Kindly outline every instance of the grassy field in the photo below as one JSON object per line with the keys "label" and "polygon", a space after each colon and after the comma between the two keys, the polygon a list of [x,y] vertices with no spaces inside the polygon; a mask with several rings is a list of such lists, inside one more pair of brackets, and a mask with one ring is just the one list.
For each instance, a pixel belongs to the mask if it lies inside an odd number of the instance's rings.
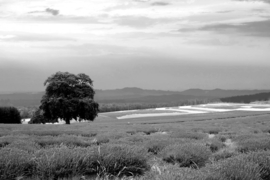
{"label": "grassy field", "polygon": [[[67,125],[0,125],[0,180],[12,179],[31,180],[48,180],[68,179],[72,180],[87,179],[107,179],[166,180],[270,180],[270,112],[229,111],[231,112],[208,113],[173,116],[151,117],[124,119],[117,119],[117,117],[127,114],[127,112],[103,113],[93,122],[86,122]],[[148,113],[153,110],[144,110],[139,113]],[[131,113],[138,113],[137,111]]]}

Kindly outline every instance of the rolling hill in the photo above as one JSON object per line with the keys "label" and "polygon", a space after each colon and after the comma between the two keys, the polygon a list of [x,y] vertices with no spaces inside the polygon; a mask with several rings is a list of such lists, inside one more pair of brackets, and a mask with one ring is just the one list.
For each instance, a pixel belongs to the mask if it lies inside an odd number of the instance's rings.
{"label": "rolling hill", "polygon": [[[110,90],[96,90],[95,100],[100,103],[162,103],[179,102],[184,100],[201,99],[216,99],[229,97],[234,96],[250,95],[255,94],[261,93],[270,92],[270,90],[225,90],[219,89],[209,90],[195,89],[191,89],[184,91],[174,91],[152,90],[147,90],[134,87],[127,88]],[[30,93],[10,93],[0,94],[0,104],[5,106],[9,105],[18,106],[23,106],[27,107],[32,106],[36,106],[40,105],[40,101],[42,96],[43,96],[44,92],[36,92]]]}
{"label": "rolling hill", "polygon": [[256,94],[260,93],[269,92],[269,90],[229,90],[217,89],[211,90],[193,89],[188,89],[190,90],[182,91],[181,94],[184,95],[201,96],[207,97],[211,97],[222,98],[236,96],[249,95]]}

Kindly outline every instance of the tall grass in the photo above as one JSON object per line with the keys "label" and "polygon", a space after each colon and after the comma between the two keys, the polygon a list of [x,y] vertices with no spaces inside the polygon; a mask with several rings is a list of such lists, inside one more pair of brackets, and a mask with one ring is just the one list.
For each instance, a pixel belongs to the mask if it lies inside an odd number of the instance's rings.
{"label": "tall grass", "polygon": [[34,166],[35,166],[32,160],[33,156],[31,155],[27,152],[19,149],[13,148],[12,149],[8,148],[2,148],[0,151],[0,179],[3,180],[10,180],[15,179],[19,177],[31,176],[34,171]]}
{"label": "tall grass", "polygon": [[238,151],[243,152],[255,151],[262,150],[270,150],[270,136],[268,135],[261,135],[247,134],[249,135],[244,135],[240,136],[235,139],[238,145]]}
{"label": "tall grass", "polygon": [[211,154],[211,151],[205,145],[197,143],[186,143],[184,144],[178,144],[169,146],[166,148],[162,150],[161,155],[164,161],[171,163],[178,163],[180,167],[186,167],[199,168],[205,165],[205,164],[208,160]]}
{"label": "tall grass", "polygon": [[89,176],[87,175],[116,177],[127,176],[132,176],[141,175],[150,168],[147,162],[147,154],[146,150],[137,146],[119,145],[107,145],[84,148],[72,148],[62,145],[63,146],[39,150],[34,153],[32,153],[14,148],[2,148],[0,151],[0,179],[14,179],[18,177],[34,177],[40,179],[49,179],[70,178],[78,176]]}
{"label": "tall grass", "polygon": [[214,180],[263,180],[261,177],[262,168],[256,163],[251,161],[247,161],[247,160],[240,156],[235,156],[237,157],[230,158],[220,162],[216,163],[218,164],[214,164],[214,169],[212,169],[212,172],[209,178],[213,179]]}

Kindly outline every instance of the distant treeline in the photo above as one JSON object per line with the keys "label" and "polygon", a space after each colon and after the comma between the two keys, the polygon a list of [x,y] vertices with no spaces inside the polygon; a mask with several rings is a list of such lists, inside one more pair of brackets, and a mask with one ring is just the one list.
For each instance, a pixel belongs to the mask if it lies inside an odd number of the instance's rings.
{"label": "distant treeline", "polygon": [[14,107],[0,107],[0,124],[20,124],[21,122],[20,112]]}
{"label": "distant treeline", "polygon": [[249,103],[257,101],[268,101],[270,98],[270,92],[266,93],[262,93],[251,95],[238,96],[223,98],[219,99],[223,102],[227,102],[240,103]]}
{"label": "distant treeline", "polygon": [[176,106],[193,105],[204,104],[212,102],[216,102],[219,100],[210,99],[212,100],[206,99],[193,99],[191,100],[185,100],[180,102],[166,103],[100,103],[99,106],[100,112],[108,112],[119,111],[128,110],[147,109],[163,107],[172,107]]}

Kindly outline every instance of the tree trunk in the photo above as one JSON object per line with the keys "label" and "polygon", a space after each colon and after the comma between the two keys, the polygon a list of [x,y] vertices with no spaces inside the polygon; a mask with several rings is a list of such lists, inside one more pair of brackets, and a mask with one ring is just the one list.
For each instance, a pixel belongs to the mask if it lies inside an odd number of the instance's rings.
{"label": "tree trunk", "polygon": [[65,122],[66,120],[66,124],[70,125],[70,119],[66,119]]}

